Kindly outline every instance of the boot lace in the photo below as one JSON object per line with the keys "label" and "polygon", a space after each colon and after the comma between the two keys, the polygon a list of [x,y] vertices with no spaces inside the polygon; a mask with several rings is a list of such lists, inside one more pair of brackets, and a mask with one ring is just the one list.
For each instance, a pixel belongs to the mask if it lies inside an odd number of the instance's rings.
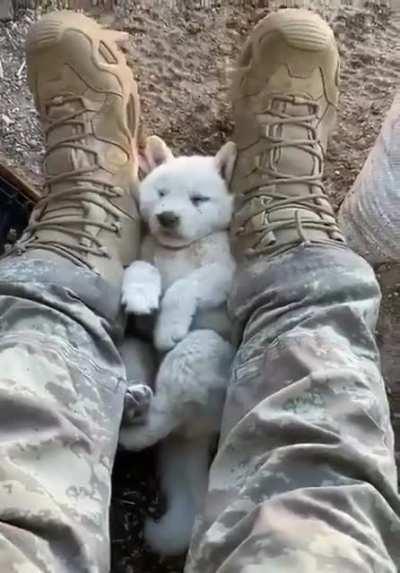
{"label": "boot lace", "polygon": [[[260,234],[250,251],[267,250],[275,245],[276,239],[275,232],[295,228],[301,242],[308,243],[306,230],[311,229],[319,231],[325,231],[332,240],[344,242],[344,239],[336,223],[332,209],[327,199],[322,181],[323,153],[316,128],[319,106],[314,102],[301,98],[282,97],[274,99],[285,104],[307,105],[311,111],[306,115],[294,116],[283,111],[273,110],[268,113],[274,120],[269,119],[261,136],[268,142],[262,153],[255,158],[255,170],[263,175],[263,180],[267,180],[267,185],[261,186],[256,184],[243,191],[243,197],[251,202],[250,208],[243,209],[236,222],[238,235],[244,236]],[[275,167],[272,161],[266,161],[265,156],[270,157],[285,148],[293,148],[307,153],[315,158],[313,175],[300,175],[285,174]],[[310,137],[306,139],[286,139],[270,133],[279,133],[286,124],[306,129]],[[276,191],[276,186],[303,184],[311,186],[311,192],[295,196]],[[288,207],[294,209],[294,217],[290,220],[270,221],[270,214]],[[307,216],[307,211],[320,215],[320,220]],[[251,219],[252,225],[246,225]]]}
{"label": "boot lace", "polygon": [[[92,148],[82,143],[88,134],[85,121],[80,118],[86,111],[83,98],[76,96],[59,96],[53,103],[80,103],[80,109],[51,120],[45,130],[45,138],[47,142],[51,131],[59,127],[74,126],[78,127],[76,135],[67,136],[46,149],[45,159],[54,151],[64,148],[84,151],[95,157],[94,164],[90,166],[71,170],[55,176],[46,176],[44,187],[46,193],[35,208],[26,232],[28,237],[26,244],[22,241],[18,248],[21,252],[28,248],[43,249],[52,251],[69,259],[74,262],[78,261],[89,268],[94,268],[85,258],[87,254],[91,254],[102,257],[110,257],[108,251],[94,235],[84,230],[85,226],[107,230],[115,233],[119,233],[118,215],[109,200],[123,196],[124,189],[112,185],[98,176],[94,176],[94,172],[98,170],[98,153]],[[113,222],[107,223],[83,216],[65,215],[65,209],[81,207],[83,212],[89,212],[91,204],[100,208],[112,216]],[[59,239],[46,240],[40,237],[35,237],[36,231],[57,231],[68,237],[76,237],[77,241],[73,243],[66,243]],[[50,189],[56,183],[69,183],[61,190]]]}

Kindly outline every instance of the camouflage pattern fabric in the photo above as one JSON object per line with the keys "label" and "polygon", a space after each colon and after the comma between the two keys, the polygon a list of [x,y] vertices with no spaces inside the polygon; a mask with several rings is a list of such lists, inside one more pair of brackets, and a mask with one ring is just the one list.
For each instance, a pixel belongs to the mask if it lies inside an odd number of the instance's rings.
{"label": "camouflage pattern fabric", "polygon": [[284,255],[265,261],[243,263],[240,267],[231,300],[231,311],[244,326],[242,343],[236,358],[232,380],[226,404],[218,454],[211,468],[208,498],[203,516],[198,521],[185,573],[281,573],[364,572],[395,573],[400,565],[400,509],[389,410],[374,337],[380,294],[373,272],[366,262],[346,248],[322,246],[300,246]]}
{"label": "camouflage pattern fabric", "polygon": [[43,260],[23,256],[7,258],[0,263],[0,474],[0,572],[5,573],[104,573],[110,570],[109,547],[109,526],[110,478],[117,442],[125,388],[125,374],[119,354],[110,335],[110,324],[113,312],[118,308],[119,293],[111,292],[108,286],[94,274],[45,254]]}
{"label": "camouflage pattern fabric", "polygon": [[[363,571],[395,572],[400,561],[397,480],[388,407],[373,334],[379,303],[379,289],[369,265],[344,247],[301,247],[274,259],[240,266],[230,309],[245,326],[225,410],[219,451],[210,473],[210,490],[204,514],[198,522],[185,572],[282,572]],[[57,572],[109,572],[108,514],[111,466],[114,457],[125,389],[124,370],[109,328],[119,299],[98,276],[63,262],[50,259],[11,256],[0,264],[0,372],[0,437],[1,456],[0,521],[0,570],[12,573]]]}

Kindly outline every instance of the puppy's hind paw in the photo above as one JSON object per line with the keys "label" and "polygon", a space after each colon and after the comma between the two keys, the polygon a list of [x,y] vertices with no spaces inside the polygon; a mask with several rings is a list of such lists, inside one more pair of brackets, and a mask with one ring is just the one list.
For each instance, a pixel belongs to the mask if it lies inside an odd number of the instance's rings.
{"label": "puppy's hind paw", "polygon": [[143,423],[150,406],[151,401],[153,397],[153,391],[149,386],[142,384],[134,384],[127,388],[124,399],[124,408],[122,422],[123,425],[129,425]]}

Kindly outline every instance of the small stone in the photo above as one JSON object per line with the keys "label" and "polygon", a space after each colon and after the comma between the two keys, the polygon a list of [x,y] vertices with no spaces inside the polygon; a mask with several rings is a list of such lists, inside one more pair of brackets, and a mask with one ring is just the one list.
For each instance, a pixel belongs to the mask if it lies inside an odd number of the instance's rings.
{"label": "small stone", "polygon": [[13,120],[9,118],[6,114],[2,114],[1,118],[3,123],[8,127],[13,123]]}

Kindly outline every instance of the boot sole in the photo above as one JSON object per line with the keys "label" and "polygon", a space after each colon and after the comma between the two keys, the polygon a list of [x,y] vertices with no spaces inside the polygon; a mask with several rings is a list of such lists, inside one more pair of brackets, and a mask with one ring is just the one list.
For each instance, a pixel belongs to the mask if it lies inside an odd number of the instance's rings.
{"label": "boot sole", "polygon": [[[130,130],[132,138],[137,139],[139,128],[140,104],[136,82],[121,47],[127,43],[129,35],[124,32],[110,30],[102,28],[96,21],[82,14],[68,11],[59,11],[46,15],[38,22],[31,27],[26,40],[26,53],[29,87],[36,101],[38,101],[38,94],[37,83],[39,75],[43,69],[42,56],[51,52],[55,59],[59,56],[60,63],[65,59],[66,64],[77,61],[76,69],[82,71],[80,75],[90,88],[98,92],[115,93],[116,80],[126,101],[133,100],[134,119],[130,123]],[[70,34],[75,34],[76,42],[71,42]]]}

